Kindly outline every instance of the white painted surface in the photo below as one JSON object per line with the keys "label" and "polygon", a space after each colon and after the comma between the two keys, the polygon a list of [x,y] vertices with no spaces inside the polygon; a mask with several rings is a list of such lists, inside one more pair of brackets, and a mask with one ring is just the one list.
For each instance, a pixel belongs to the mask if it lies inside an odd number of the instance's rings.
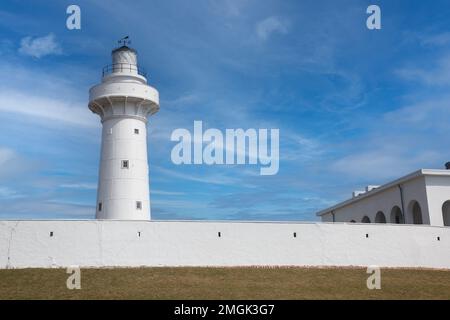
{"label": "white painted surface", "polygon": [[[376,215],[381,212],[386,218],[386,222],[395,223],[392,213],[396,207],[405,212],[406,224],[413,224],[418,222],[413,217],[413,209],[415,201],[419,204],[422,218],[422,224],[437,226],[444,226],[447,208],[443,208],[444,203],[450,200],[450,170],[425,170],[423,169],[346,201],[324,210],[318,213],[324,222],[332,222],[334,217],[334,222],[362,222],[364,217],[368,217],[371,223],[376,222]],[[403,190],[403,205],[400,190],[399,185]]]}
{"label": "white painted surface", "polygon": [[448,211],[450,207],[445,207],[444,204],[450,200],[450,178],[437,176],[426,176],[426,187],[428,199],[428,206],[429,206],[431,225],[443,225],[450,226],[450,214]]}
{"label": "white painted surface", "polygon": [[[90,89],[90,98],[89,107],[92,111],[100,116],[103,124],[101,154],[97,195],[96,214],[96,219],[139,220],[150,220],[149,175],[147,156],[147,117],[159,110],[159,98],[157,90],[147,85],[146,78],[138,74],[137,67],[137,58],[134,50],[123,47],[113,51],[113,73],[104,76],[101,84],[95,86]],[[128,167],[123,166],[124,161],[128,162]]]}
{"label": "white painted surface", "polygon": [[137,65],[138,61],[137,60],[137,54],[135,50],[131,49],[126,46],[122,46],[122,47],[116,49],[112,51],[112,58],[113,64],[117,65],[122,64],[126,64]]}
{"label": "white painted surface", "polygon": [[0,221],[0,268],[53,267],[63,267],[74,265],[85,267],[126,266],[240,266],[262,265],[271,266],[357,266],[378,265],[382,267],[411,267],[450,268],[450,228],[442,227],[399,225],[302,223],[248,222],[126,221],[111,221],[91,220],[89,221]]}

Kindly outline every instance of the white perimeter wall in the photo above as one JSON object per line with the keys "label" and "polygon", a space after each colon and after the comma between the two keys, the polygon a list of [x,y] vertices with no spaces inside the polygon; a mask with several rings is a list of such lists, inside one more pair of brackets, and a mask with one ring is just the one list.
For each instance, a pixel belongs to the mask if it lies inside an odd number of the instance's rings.
{"label": "white perimeter wall", "polygon": [[[377,265],[381,267],[413,267],[450,268],[450,228],[425,226],[354,224],[237,222],[119,221],[91,221],[0,221],[0,268],[57,267],[76,265],[83,267],[126,266],[239,266],[264,265],[271,266],[285,265],[308,266],[360,266]],[[295,231],[298,237],[292,236]]]}

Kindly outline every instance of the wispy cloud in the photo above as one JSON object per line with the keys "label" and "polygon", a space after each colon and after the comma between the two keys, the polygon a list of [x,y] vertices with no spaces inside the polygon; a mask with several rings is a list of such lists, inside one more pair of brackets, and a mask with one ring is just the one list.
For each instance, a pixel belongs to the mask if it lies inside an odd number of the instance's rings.
{"label": "wispy cloud", "polygon": [[33,167],[30,161],[24,159],[14,150],[10,148],[0,147],[0,177],[4,180],[7,178],[23,176],[28,174],[31,167]]}
{"label": "wispy cloud", "polygon": [[14,158],[15,154],[13,150],[6,148],[0,148],[0,167],[4,167],[5,163],[10,160]]}
{"label": "wispy cloud", "polygon": [[284,34],[288,33],[289,26],[289,22],[285,19],[275,16],[271,16],[257,23],[256,28],[256,33],[258,38],[264,41],[268,39],[275,33]]}
{"label": "wispy cloud", "polygon": [[91,183],[69,183],[67,184],[61,184],[60,186],[61,188],[74,189],[93,190],[97,189],[97,184]]}
{"label": "wispy cloud", "polygon": [[415,101],[393,111],[390,111],[384,114],[383,119],[387,125],[396,126],[402,126],[404,132],[413,131],[422,131],[435,132],[436,136],[436,139],[441,139],[441,135],[436,133],[439,131],[444,131],[449,132],[450,130],[448,123],[448,119],[450,118],[450,96],[445,93],[445,94],[425,99],[422,101]]}
{"label": "wispy cloud", "polygon": [[311,138],[301,134],[302,133],[285,130],[283,133],[283,138],[281,142],[281,152],[280,154],[281,160],[288,161],[316,161],[321,155],[325,153],[324,146],[318,138]]}
{"label": "wispy cloud", "polygon": [[422,45],[429,46],[445,46],[449,44],[450,44],[450,32],[443,32],[441,33],[434,34],[428,35],[420,35],[419,37],[419,41],[420,41]]}
{"label": "wispy cloud", "polygon": [[82,204],[61,202],[57,202],[41,199],[31,199],[23,198],[19,201],[4,203],[0,211],[0,218],[5,219],[50,219],[93,219],[95,216],[95,206]]}
{"label": "wispy cloud", "polygon": [[0,199],[7,200],[8,200],[16,199],[21,198],[25,196],[12,189],[8,187],[2,186],[0,186]]}
{"label": "wispy cloud", "polygon": [[410,82],[431,86],[441,87],[450,85],[450,54],[445,54],[432,63],[427,66],[409,66],[395,70],[395,74],[401,78]]}
{"label": "wispy cloud", "polygon": [[51,33],[47,35],[42,37],[34,37],[28,36],[22,39],[20,44],[19,53],[31,56],[38,59],[48,55],[58,55],[62,53],[62,50],[59,44],[56,42],[54,34]]}
{"label": "wispy cloud", "polygon": [[370,179],[374,180],[376,184],[386,182],[386,180],[396,178],[415,170],[422,168],[424,163],[428,163],[437,161],[442,157],[439,153],[434,151],[430,151],[412,155],[402,150],[398,151],[376,148],[375,150],[356,153],[342,158],[331,164],[331,169],[352,178],[358,178],[366,180]]}
{"label": "wispy cloud", "polygon": [[156,173],[161,173],[168,176],[177,178],[178,179],[185,180],[202,183],[218,185],[232,185],[236,184],[240,181],[237,177],[222,175],[224,174],[218,174],[204,175],[187,173],[183,173],[176,170],[172,170],[157,166],[152,166]]}
{"label": "wispy cloud", "polygon": [[189,94],[182,95],[174,99],[170,100],[162,100],[161,103],[163,103],[166,107],[175,109],[180,107],[181,108],[186,108],[187,105],[192,105],[190,104],[198,103],[202,101],[200,98],[200,93],[187,93]]}
{"label": "wispy cloud", "polygon": [[174,196],[185,195],[185,193],[184,192],[166,191],[163,190],[151,189],[151,194],[160,195]]}
{"label": "wispy cloud", "polygon": [[49,120],[49,122],[59,126],[60,122],[67,124],[86,127],[98,127],[98,122],[96,117],[92,115],[85,105],[79,105],[66,100],[61,99],[57,97],[32,95],[26,92],[11,90],[0,89],[0,93],[3,97],[0,101],[0,112],[5,112],[14,113],[37,118]]}

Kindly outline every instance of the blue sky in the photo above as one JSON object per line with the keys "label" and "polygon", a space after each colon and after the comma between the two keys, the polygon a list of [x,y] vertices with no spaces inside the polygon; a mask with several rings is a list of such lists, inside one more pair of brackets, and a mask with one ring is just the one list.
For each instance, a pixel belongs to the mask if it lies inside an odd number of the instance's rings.
{"label": "blue sky", "polygon": [[[89,88],[100,81],[102,67],[110,62],[110,52],[121,36],[130,35],[133,47],[138,50],[140,64],[148,70],[150,84],[159,90],[161,110],[149,120],[149,156],[152,217],[158,219],[316,220],[314,212],[349,197],[353,191],[370,184],[380,184],[420,168],[441,168],[450,157],[450,104],[450,3],[446,1],[278,1],[229,0],[181,1],[1,1],[0,8],[0,218],[94,218],[100,147],[101,123],[87,108]],[[274,176],[259,176],[259,166],[175,166],[170,159],[170,152],[175,143],[169,140],[175,128],[193,129],[193,120],[202,120],[208,128],[280,128],[280,171]],[[371,4],[380,5],[382,13],[382,30],[371,31],[366,28],[366,7]],[[66,9],[72,3],[81,7],[81,30],[67,30]]]}

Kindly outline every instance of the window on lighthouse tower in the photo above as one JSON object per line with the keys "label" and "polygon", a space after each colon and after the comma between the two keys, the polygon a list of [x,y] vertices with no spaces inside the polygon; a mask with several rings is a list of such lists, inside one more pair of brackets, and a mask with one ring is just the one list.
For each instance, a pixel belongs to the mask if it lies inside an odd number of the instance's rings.
{"label": "window on lighthouse tower", "polygon": [[134,134],[139,134],[139,129],[134,129]]}
{"label": "window on lighthouse tower", "polygon": [[122,160],[122,166],[121,164],[122,169],[128,169],[129,167],[129,161],[127,160]]}
{"label": "window on lighthouse tower", "polygon": [[142,202],[140,201],[136,201],[136,208],[137,210],[141,210],[142,208]]}

